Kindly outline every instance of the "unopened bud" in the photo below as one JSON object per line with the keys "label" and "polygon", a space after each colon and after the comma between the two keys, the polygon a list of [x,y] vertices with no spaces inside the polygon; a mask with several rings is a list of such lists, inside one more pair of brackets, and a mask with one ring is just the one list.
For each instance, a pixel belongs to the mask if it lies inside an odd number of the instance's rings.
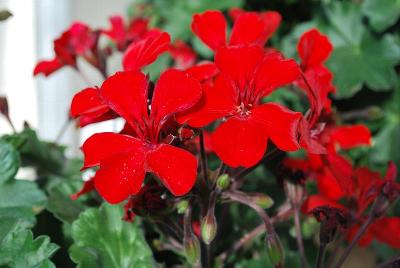
{"label": "unopened bud", "polygon": [[7,118],[9,117],[9,108],[7,98],[5,97],[0,96],[0,113]]}
{"label": "unopened bud", "polygon": [[269,196],[261,193],[254,193],[251,197],[252,201],[255,203],[259,206],[265,209],[271,208],[274,204],[274,203],[273,199]]}
{"label": "unopened bud", "polygon": [[188,208],[189,202],[186,200],[182,200],[178,202],[176,206],[177,210],[178,215],[179,214],[181,214],[185,213],[186,209]]}
{"label": "unopened bud", "polygon": [[226,189],[229,187],[230,183],[230,178],[228,174],[223,174],[217,178],[217,187],[221,189],[221,190]]}
{"label": "unopened bud", "polygon": [[283,267],[284,261],[284,252],[283,247],[279,239],[276,235],[277,234],[267,234],[266,239],[267,254],[268,254],[271,264],[276,267]]}
{"label": "unopened bud", "polygon": [[381,118],[383,116],[383,112],[382,109],[377,106],[373,106],[369,107],[367,111],[368,119],[373,120]]}
{"label": "unopened bud", "polygon": [[205,216],[201,222],[201,235],[203,240],[206,244],[210,244],[214,239],[216,235],[217,229],[217,224],[216,219],[214,214],[209,214]]}
{"label": "unopened bud", "polygon": [[7,10],[1,10],[0,13],[0,21],[2,21],[6,20],[13,15],[12,14],[12,13]]}
{"label": "unopened bud", "polygon": [[183,242],[184,244],[184,249],[185,255],[189,263],[193,264],[198,262],[199,261],[201,252],[200,243],[197,237],[192,234],[192,235],[185,237]]}
{"label": "unopened bud", "polygon": [[294,205],[298,206],[298,205],[302,204],[304,197],[304,188],[302,185],[290,182],[290,181],[285,180],[284,185],[285,193],[292,205]]}

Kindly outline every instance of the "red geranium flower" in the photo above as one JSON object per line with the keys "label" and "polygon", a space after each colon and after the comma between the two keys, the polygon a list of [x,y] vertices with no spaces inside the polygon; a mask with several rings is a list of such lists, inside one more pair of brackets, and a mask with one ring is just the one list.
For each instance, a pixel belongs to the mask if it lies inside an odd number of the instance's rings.
{"label": "red geranium flower", "polygon": [[[257,44],[263,46],[279,26],[281,19],[279,13],[271,11],[258,13],[256,12],[247,12],[237,9],[234,16],[235,20],[228,45]],[[219,11],[207,11],[201,14],[195,14],[193,18],[192,27],[193,32],[210,48],[214,51],[221,47],[227,45],[226,37],[227,23],[223,13]]]}
{"label": "red geranium flower", "polygon": [[214,63],[209,61],[203,61],[196,64],[197,56],[193,49],[187,44],[180,40],[176,40],[169,48],[169,52],[175,63],[174,66],[179,69],[185,70],[187,72],[192,76],[197,79],[203,84],[213,84],[213,79],[218,73],[218,69]]}
{"label": "red geranium flower", "polygon": [[301,170],[317,181],[317,185],[319,190],[323,195],[332,199],[337,200],[347,193],[351,193],[354,189],[354,183],[352,179],[352,168],[351,163],[337,152],[340,149],[348,149],[371,144],[371,134],[369,130],[365,125],[334,126],[328,125],[316,138],[327,150],[327,154],[321,155],[308,153],[306,159],[291,159],[289,158],[284,160],[284,165],[290,168]]}
{"label": "red geranium flower", "polygon": [[[79,125],[82,127],[94,123],[116,118],[118,115],[113,111],[110,108],[103,99],[97,88],[87,88],[75,94],[71,104],[71,115],[74,119],[79,117]],[[160,54],[164,52],[168,49],[170,38],[168,33],[160,33],[150,36],[143,40],[132,44],[129,48],[127,53],[124,58],[124,66],[130,70],[139,70],[145,66],[154,62]]]}
{"label": "red geranium flower", "polygon": [[299,149],[297,127],[301,114],[297,112],[293,112],[282,106],[274,103],[261,104],[261,100],[277,88],[292,82],[298,77],[300,71],[295,61],[283,59],[279,53],[265,54],[261,46],[249,46],[227,47],[219,49],[216,54],[216,64],[220,71],[213,86],[205,86],[201,102],[179,118],[180,122],[185,122],[194,127],[202,127],[219,118],[225,118],[226,122],[222,123],[211,136],[212,147],[218,156],[227,164],[233,167],[243,166],[248,167],[256,164],[261,158],[265,152],[269,138],[281,149],[287,151]]}
{"label": "red geranium flower", "polygon": [[[303,121],[301,126],[305,134],[316,132],[313,129],[315,124],[321,116],[322,112],[331,113],[331,101],[328,97],[328,94],[334,92],[336,88],[332,85],[333,75],[324,65],[325,61],[328,59],[332,51],[333,47],[328,37],[322,34],[316,29],[311,29],[303,34],[300,38],[297,48],[298,53],[301,60],[301,67],[304,75],[294,83],[307,92],[311,108],[307,116],[307,121]],[[304,135],[302,145],[307,151],[318,151],[318,145],[313,138]]]}
{"label": "red geranium flower", "polygon": [[92,136],[83,144],[82,149],[85,156],[83,169],[95,166],[100,166],[94,178],[94,184],[98,192],[110,203],[118,203],[124,200],[129,196],[138,193],[141,188],[146,172],[150,172],[156,175],[167,188],[175,195],[185,195],[192,187],[196,179],[197,167],[197,162],[195,157],[187,151],[162,142],[163,127],[168,120],[177,113],[186,110],[196,104],[201,97],[201,88],[199,82],[182,71],[171,69],[161,75],[155,87],[149,112],[147,99],[149,84],[145,75],[138,71],[132,71],[120,72],[112,76],[105,81],[100,89],[101,97],[115,112],[125,119],[135,133],[135,137],[112,133],[99,133]]}
{"label": "red geranium flower", "polygon": [[195,63],[197,59],[197,55],[193,49],[191,47],[181,40],[175,40],[171,45],[169,49],[169,52],[175,63],[175,68],[183,70],[193,66]]}
{"label": "red geranium flower", "polygon": [[[96,49],[98,37],[98,33],[93,31],[85,24],[79,22],[75,22],[59,38],[54,41],[54,49],[55,55],[54,59],[50,60],[41,61],[35,66],[34,73],[35,76],[42,73],[47,76],[65,66],[70,66],[76,68],[76,62],[77,56],[83,56],[89,58],[93,58],[92,52]],[[92,63],[94,61],[88,61]]]}
{"label": "red geranium flower", "polygon": [[106,35],[113,41],[114,41],[116,45],[118,50],[124,51],[130,43],[139,41],[147,37],[153,31],[160,31],[157,29],[150,29],[148,25],[150,21],[146,18],[135,18],[128,23],[125,22],[122,16],[117,15],[112,17],[108,20],[110,20],[111,28],[108,30],[101,31]]}
{"label": "red geranium flower", "polygon": [[[344,198],[348,206],[346,206],[338,202],[339,198],[332,197],[328,191],[320,191],[320,194],[312,195],[303,203],[302,210],[306,213],[308,213],[316,208],[325,206],[338,208],[345,212],[349,212],[352,217],[352,225],[347,234],[347,238],[350,242],[366,218],[363,214],[381,192],[384,184],[390,181],[398,196],[400,189],[400,185],[394,181],[396,172],[396,168],[393,163],[390,163],[386,175],[382,180],[380,173],[372,171],[364,167],[352,169],[351,176],[354,186],[352,192],[346,192],[343,188],[340,198]],[[396,217],[383,217],[374,221],[358,242],[359,246],[368,246],[374,238],[383,243],[387,243],[393,247],[400,248],[400,244],[397,239],[392,238],[400,233],[400,218]]]}

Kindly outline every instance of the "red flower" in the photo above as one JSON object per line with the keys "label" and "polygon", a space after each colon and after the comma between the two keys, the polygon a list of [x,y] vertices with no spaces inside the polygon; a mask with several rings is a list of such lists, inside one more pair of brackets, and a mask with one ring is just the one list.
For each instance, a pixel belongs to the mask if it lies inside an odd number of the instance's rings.
{"label": "red flower", "polygon": [[154,31],[146,38],[138,42],[133,43],[129,46],[125,52],[123,59],[123,64],[124,70],[128,71],[139,70],[143,67],[152,63],[157,59],[159,55],[168,50],[170,46],[170,37],[168,33],[164,32],[160,32]]}
{"label": "red flower", "polygon": [[[74,119],[79,117],[79,125],[82,127],[86,125],[116,118],[118,115],[113,111],[110,108],[103,99],[97,88],[87,88],[75,94],[71,104],[71,115]],[[170,38],[167,33],[158,33],[157,35],[151,36],[141,41],[132,44],[124,58],[124,63],[127,69],[138,70],[149,64],[153,63],[157,59],[158,55],[162,53],[168,49]]]}
{"label": "red flower", "polygon": [[35,76],[41,73],[43,73],[46,77],[61,68],[65,66],[70,66],[76,68],[76,60],[77,56],[91,57],[90,53],[96,49],[97,44],[98,34],[94,32],[86,25],[80,22],[76,22],[57,39],[54,42],[54,47],[55,55],[54,59],[42,61],[37,64],[34,70],[34,74]]}
{"label": "red flower", "polygon": [[169,51],[172,57],[175,62],[175,66],[176,68],[184,70],[204,84],[207,83],[212,84],[214,77],[218,74],[218,69],[214,63],[207,61],[203,61],[197,64],[196,65],[197,56],[193,49],[182,41],[181,40],[177,40],[170,46]]}
{"label": "red flower", "polygon": [[181,69],[183,70],[193,66],[195,63],[197,59],[197,55],[193,49],[191,47],[181,40],[175,40],[173,44],[172,43],[169,49],[169,52],[175,63],[175,68]]}
{"label": "red flower", "polygon": [[324,65],[325,62],[329,57],[333,49],[333,47],[328,37],[322,34],[316,29],[311,29],[303,34],[300,38],[297,48],[298,53],[301,60],[301,67],[305,76],[298,80],[296,84],[307,92],[311,103],[311,112],[309,120],[310,126],[311,128],[317,120],[324,108],[330,113],[330,106],[331,102],[328,97],[328,94],[335,91],[333,84],[332,86],[333,75]]}
{"label": "red flower", "polygon": [[340,149],[348,149],[371,144],[371,134],[368,128],[363,125],[356,125],[342,126],[328,125],[314,138],[320,142],[323,147],[327,149],[327,154],[321,155],[308,153],[306,159],[284,159],[284,166],[307,173],[309,177],[316,180],[319,192],[323,195],[333,200],[337,200],[347,194],[353,193],[355,185],[353,178],[353,167],[349,161],[337,152]]}
{"label": "red flower", "polygon": [[117,15],[110,18],[111,28],[108,30],[103,30],[102,32],[115,42],[118,50],[124,51],[130,43],[139,41],[147,37],[151,31],[148,26],[149,20],[144,18],[134,18],[128,25],[124,21],[124,17]]}
{"label": "red flower", "polygon": [[238,47],[225,47],[218,50],[216,54],[216,64],[220,71],[213,86],[205,86],[202,100],[193,108],[179,118],[179,122],[185,122],[194,127],[202,127],[219,118],[226,118],[226,122],[222,123],[211,136],[212,147],[218,156],[227,164],[233,167],[243,166],[248,167],[254,165],[261,159],[265,152],[268,139],[272,140],[279,148],[286,151],[297,150],[299,146],[297,139],[297,127],[301,114],[293,112],[282,106],[273,103],[261,104],[261,100],[277,88],[295,80],[299,74],[299,68],[293,60],[285,60],[277,53],[265,54],[260,46],[242,46]]}
{"label": "red flower", "polygon": [[[385,177],[382,179],[380,173],[372,171],[364,167],[354,169],[351,175],[354,185],[353,191],[349,193],[344,191],[342,197],[347,203],[347,207],[338,202],[339,198],[332,198],[324,192],[316,195],[312,195],[305,200],[302,207],[303,212],[309,213],[316,208],[321,207],[332,207],[340,209],[344,212],[350,212],[353,218],[352,226],[348,231],[347,238],[350,242],[366,218],[363,214],[381,192],[381,187],[385,182],[392,181],[395,185],[391,186],[398,190],[399,184],[395,183],[393,177],[396,172],[395,166],[390,164]],[[397,238],[400,233],[400,218],[392,217],[383,217],[374,221],[358,242],[359,246],[367,246],[375,239],[383,243],[388,244],[399,249],[400,245]],[[296,165],[303,169],[306,169],[304,162],[295,162]]]}
{"label": "red flower", "polygon": [[92,136],[84,143],[82,149],[85,155],[84,168],[96,166],[100,167],[94,178],[94,183],[98,192],[110,203],[119,203],[131,195],[137,194],[141,188],[147,171],[157,176],[166,187],[175,195],[185,195],[192,187],[196,179],[197,167],[196,157],[184,150],[167,144],[162,143],[163,133],[163,127],[167,121],[177,113],[186,110],[196,104],[201,96],[201,88],[198,81],[188,76],[185,72],[171,69],[161,75],[155,87],[151,104],[151,109],[149,113],[147,100],[149,84],[145,75],[137,71],[120,72],[107,79],[103,84],[100,90],[101,95],[105,102],[118,114],[125,119],[135,133],[135,137],[112,133],[99,133]]}
{"label": "red flower", "polygon": [[[263,46],[279,26],[281,18],[278,12],[264,12],[260,13],[239,11],[241,12],[236,12],[235,20],[228,45],[257,44]],[[221,11],[207,11],[201,14],[195,14],[193,18],[192,27],[193,32],[210,48],[214,51],[226,45],[226,39],[227,23]]]}
{"label": "red flower", "polygon": [[[367,246],[375,239],[380,242],[387,244],[394,248],[400,249],[400,240],[398,239],[400,235],[400,217],[384,217],[375,221],[369,228],[365,233],[360,240],[358,244],[361,246]],[[350,241],[354,236],[357,232],[359,228],[359,225],[355,225],[354,227],[349,230],[349,234],[346,238]]]}

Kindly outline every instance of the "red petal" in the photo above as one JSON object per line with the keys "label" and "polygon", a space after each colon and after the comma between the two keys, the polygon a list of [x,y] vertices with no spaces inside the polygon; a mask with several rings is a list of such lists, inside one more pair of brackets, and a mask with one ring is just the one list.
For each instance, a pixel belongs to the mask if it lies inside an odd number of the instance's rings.
{"label": "red petal", "polygon": [[278,28],[280,24],[282,19],[281,15],[277,12],[273,11],[265,11],[267,12],[262,12],[261,11],[260,16],[263,21],[264,25],[264,30],[263,34],[259,40],[258,44],[263,45],[265,44],[276,31]]}
{"label": "red petal", "polygon": [[141,17],[133,19],[131,22],[127,30],[127,37],[129,41],[132,40],[138,39],[149,36],[153,34],[154,34],[155,30],[159,30],[154,28],[151,30],[148,28],[149,20],[148,18],[139,18]]}
{"label": "red petal", "polygon": [[155,120],[156,124],[163,124],[167,118],[175,113],[184,111],[196,104],[201,99],[202,90],[199,81],[189,76],[186,72],[174,69],[170,69],[162,73],[155,87],[151,107],[151,117]]}
{"label": "red petal", "polygon": [[228,12],[228,14],[233,21],[237,21],[235,20],[241,15],[245,13],[247,11],[244,11],[244,10],[240,8],[234,7],[235,8],[231,8]]}
{"label": "red petal", "polygon": [[124,70],[129,71],[133,71],[141,69],[143,67],[152,63],[156,60],[159,55],[168,50],[170,43],[170,38],[169,34],[165,32],[160,33],[155,35],[152,35],[141,41],[133,43],[128,47],[123,57],[123,64]]}
{"label": "red petal", "polygon": [[400,249],[400,217],[383,217],[385,218],[378,219],[371,227],[371,231],[377,240],[381,242],[389,245],[394,248]]}
{"label": "red petal", "polygon": [[361,167],[354,170],[353,176],[356,180],[355,182],[357,185],[357,192],[352,194],[356,197],[358,204],[358,211],[363,212],[375,199],[380,192],[375,192],[373,187],[379,186],[382,182],[379,172],[374,172],[366,168]]}
{"label": "red petal", "polygon": [[97,133],[88,138],[84,143],[82,147],[82,150],[84,154],[84,165],[82,169],[99,165],[101,161],[113,155],[131,151],[132,150],[140,150],[144,146],[142,142],[135,138],[129,136],[107,132],[102,133]]}
{"label": "red petal", "polygon": [[111,24],[111,28],[112,29],[108,30],[102,32],[108,36],[118,44],[125,41],[126,34],[125,29],[124,20],[122,16],[116,15],[117,16],[112,16],[109,20]]}
{"label": "red petal", "polygon": [[68,30],[69,34],[69,46],[73,49],[75,54],[79,55],[83,55],[94,46],[97,39],[96,34],[91,30],[89,26],[83,23],[79,22],[74,22]]}
{"label": "red petal", "polygon": [[64,65],[58,58],[54,58],[53,60],[44,61],[40,61],[35,67],[33,73],[34,77],[35,76],[41,73],[45,75],[46,77],[63,67]]}
{"label": "red petal", "polygon": [[260,129],[258,125],[254,123],[252,119],[243,119],[235,116],[228,119],[225,123],[221,124],[211,136],[212,147],[217,155],[220,157],[223,162],[232,167],[237,167],[241,166],[246,167],[250,167],[258,163],[266,151],[267,145],[267,139]]}
{"label": "red petal", "polygon": [[227,27],[225,18],[223,14],[219,11],[207,11],[201,14],[196,14],[193,16],[192,27],[192,31],[209,47],[213,50],[216,50],[226,44],[226,29]]}
{"label": "red petal", "polygon": [[328,153],[327,155],[323,155],[322,157],[340,186],[346,195],[352,195],[354,191],[355,184],[352,178],[352,167],[350,163],[343,157],[335,153]]}
{"label": "red petal", "polygon": [[204,62],[195,65],[187,69],[186,70],[187,73],[201,82],[211,79],[217,75],[219,71],[217,67],[214,63],[210,62]]}
{"label": "red petal", "polygon": [[218,50],[215,56],[215,62],[218,67],[222,73],[234,81],[237,85],[241,91],[248,90],[246,86],[249,82],[253,79],[255,70],[257,66],[261,61],[263,57],[264,53],[262,47],[258,46],[239,46],[237,47],[224,47]]}
{"label": "red petal", "polygon": [[214,86],[205,85],[203,88],[203,94],[201,100],[192,108],[183,113],[180,113],[177,117],[177,119],[181,124],[186,123],[193,127],[202,127],[222,117],[227,115],[234,110],[235,106],[235,94],[234,90],[232,86],[227,80],[220,76],[216,80]]}
{"label": "red petal", "polygon": [[393,161],[389,161],[387,171],[386,169],[386,174],[384,178],[384,180],[393,181],[395,181],[397,177],[397,173],[398,171],[396,166]]}
{"label": "red petal", "polygon": [[168,188],[170,192],[176,196],[186,195],[192,188],[196,180],[197,172],[197,159],[190,153],[182,149],[167,144],[163,144],[158,146],[155,150],[148,153],[147,158],[147,167],[149,172],[152,172],[158,176],[163,184]]}
{"label": "red petal", "polygon": [[371,134],[368,128],[364,125],[352,125],[348,126],[343,126],[337,127],[332,131],[331,135],[331,139],[335,142],[339,144],[342,149],[350,149],[358,146],[365,145],[371,145]]}
{"label": "red petal", "polygon": [[80,116],[79,119],[79,126],[82,127],[86,126],[87,125],[102,122],[120,117],[113,111],[109,109],[106,113],[98,115],[96,114],[85,114]]}
{"label": "red petal", "polygon": [[310,164],[308,160],[307,159],[289,158],[285,158],[282,163],[284,167],[287,167],[294,170],[300,170],[304,172],[309,172],[310,168]]}
{"label": "red petal", "polygon": [[325,168],[324,168],[322,172],[320,172],[317,176],[317,186],[320,193],[328,198],[333,200],[337,200],[344,196],[344,193],[342,189],[339,185],[336,179],[332,174],[329,169]]}
{"label": "red petal", "polygon": [[100,168],[96,173],[94,180],[96,189],[103,198],[108,202],[112,204],[120,203],[126,199],[131,195],[133,195],[139,192],[143,183],[145,175],[144,165],[145,155],[143,148],[136,151],[131,151],[128,153],[123,153],[111,156],[106,159],[101,161]]}
{"label": "red petal", "polygon": [[333,76],[329,70],[323,66],[318,66],[306,72],[304,77],[299,78],[296,83],[299,87],[305,90],[308,96],[310,103],[312,113],[309,117],[310,126],[312,127],[318,119],[321,113],[324,108],[330,108],[330,101],[328,97],[329,93],[334,91],[335,89],[332,84]]}
{"label": "red petal", "polygon": [[253,12],[245,12],[236,19],[232,29],[229,45],[238,45],[255,44],[261,37],[264,32],[264,24],[262,19],[257,13]]}
{"label": "red petal", "polygon": [[92,179],[89,180],[84,182],[82,188],[76,193],[72,195],[71,194],[71,199],[74,200],[75,200],[81,196],[82,195],[92,191],[95,189],[94,184],[94,180]]}
{"label": "red petal", "polygon": [[304,202],[301,209],[302,209],[303,213],[309,213],[314,209],[318,207],[325,206],[341,209],[344,209],[344,207],[335,201],[329,199],[322,195],[312,195],[308,197]]}
{"label": "red petal", "polygon": [[252,117],[262,128],[266,136],[270,138],[278,148],[284,151],[292,151],[296,150],[300,148],[298,142],[299,136],[298,129],[298,125],[302,115],[298,112],[294,112],[280,105],[273,103],[268,103],[257,107],[251,111],[252,113]]}
{"label": "red petal", "polygon": [[302,35],[299,41],[297,48],[300,57],[302,61],[302,65],[305,70],[319,65],[323,63],[329,56],[333,48],[333,47],[329,40],[326,36],[322,34],[316,29],[312,29]]}
{"label": "red petal", "polygon": [[96,88],[87,88],[75,94],[72,100],[70,112],[72,117],[77,117],[82,115],[89,114],[94,117],[99,116],[109,111],[109,108],[107,104],[105,104],[100,95],[100,91]]}
{"label": "red petal", "polygon": [[183,69],[183,70],[192,66],[193,66],[196,60],[197,56],[194,50],[188,45],[181,40],[175,40],[173,44],[169,47],[169,52],[171,56],[175,62],[175,67],[179,69]]}
{"label": "red petal", "polygon": [[300,69],[296,62],[292,59],[288,60],[278,57],[276,53],[272,53],[264,57],[264,59],[258,68],[255,79],[256,86],[255,84],[256,91],[260,93],[262,96],[266,96],[275,89],[291,83],[295,81],[299,77],[300,73]]}
{"label": "red petal", "polygon": [[313,154],[326,154],[326,148],[322,145],[321,145],[316,136],[317,135],[313,135],[313,130],[310,129],[310,125],[306,118],[302,116],[299,123],[300,144],[302,148],[304,148],[308,153]]}
{"label": "red petal", "polygon": [[113,110],[130,123],[133,128],[135,128],[137,124],[141,124],[148,115],[147,110],[148,82],[146,76],[142,73],[138,71],[128,71],[124,72],[118,72],[114,75],[108,78],[103,84],[101,88],[101,94],[106,102]]}

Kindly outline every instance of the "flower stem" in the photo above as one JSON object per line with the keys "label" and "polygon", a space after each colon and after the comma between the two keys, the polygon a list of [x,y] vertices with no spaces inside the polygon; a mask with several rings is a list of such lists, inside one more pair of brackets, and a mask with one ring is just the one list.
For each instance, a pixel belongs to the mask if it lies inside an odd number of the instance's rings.
{"label": "flower stem", "polygon": [[203,178],[206,185],[207,185],[208,179],[208,173],[207,160],[207,156],[205,150],[204,137],[203,130],[201,130],[199,135],[200,143],[200,147],[201,163],[203,175]]}
{"label": "flower stem", "polygon": [[364,222],[364,223],[358,231],[357,233],[342,255],[337,263],[334,267],[337,268],[341,267],[349,255],[356,244],[362,236],[366,231],[375,218],[370,216],[367,221]]}
{"label": "flower stem", "polygon": [[56,144],[59,144],[69,126],[70,122],[72,122],[71,118],[69,116],[66,121],[63,124],[59,130],[56,136],[55,141]]}
{"label": "flower stem", "polygon": [[322,266],[325,255],[326,249],[326,244],[324,243],[320,243],[320,244],[317,257],[316,268],[321,268]]}
{"label": "flower stem", "polygon": [[300,215],[300,211],[299,206],[295,205],[293,206],[294,214],[294,220],[296,236],[296,239],[300,255],[301,265],[302,268],[308,267],[307,266],[307,262],[305,256],[305,252],[304,248],[302,235],[301,228]]}
{"label": "flower stem", "polygon": [[396,256],[387,261],[386,261],[378,266],[378,268],[382,268],[397,267],[396,265],[400,264],[400,254]]}

